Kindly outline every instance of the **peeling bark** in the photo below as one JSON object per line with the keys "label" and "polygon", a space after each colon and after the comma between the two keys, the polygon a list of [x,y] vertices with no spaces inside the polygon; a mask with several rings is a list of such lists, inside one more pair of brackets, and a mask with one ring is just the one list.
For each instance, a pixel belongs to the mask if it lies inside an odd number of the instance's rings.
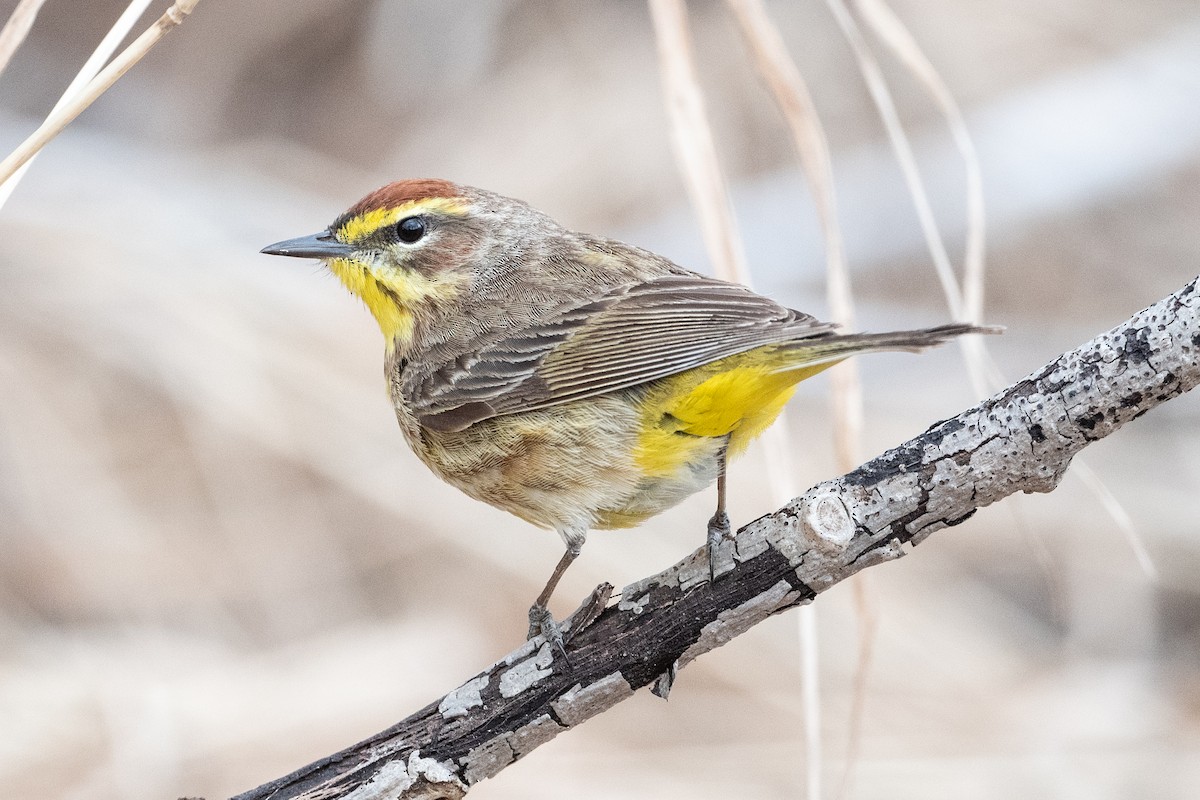
{"label": "peeling bark", "polygon": [[472,784],[495,774],[536,747],[650,685],[665,697],[676,672],[697,656],[722,645],[772,614],[812,600],[817,594],[861,569],[899,557],[935,531],[964,521],[981,508],[1017,492],[1048,492],[1056,487],[1076,452],[1200,382],[1200,294],[1196,280],[1113,330],[1064,355],[988,399],[840,477],[819,484],[778,511],[748,524],[721,546],[717,581],[709,585],[707,556],[701,549],[666,571],[625,587],[618,600],[568,642],[569,667],[540,638],[528,642],[428,707],[363,742],[242,795],[234,800],[422,798],[460,798]]}

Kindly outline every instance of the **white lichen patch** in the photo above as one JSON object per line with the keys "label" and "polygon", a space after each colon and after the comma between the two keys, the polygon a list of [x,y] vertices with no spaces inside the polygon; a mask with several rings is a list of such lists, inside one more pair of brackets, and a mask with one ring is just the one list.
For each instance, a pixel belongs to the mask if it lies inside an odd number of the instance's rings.
{"label": "white lichen patch", "polygon": [[771,526],[766,535],[768,543],[785,558],[791,566],[797,566],[804,560],[811,546],[796,521],[803,512],[803,502],[800,498],[789,503],[786,516],[773,518]]}
{"label": "white lichen patch", "polygon": [[461,760],[464,778],[469,785],[493,776],[514,761],[551,739],[566,728],[558,724],[546,713],[511,732],[504,733],[473,749]]}
{"label": "white lichen patch", "polygon": [[768,538],[772,526],[768,520],[760,519],[750,524],[740,532],[734,540],[735,548],[734,558],[739,562],[748,561],[770,549]]}
{"label": "white lichen patch", "polygon": [[499,772],[515,760],[515,755],[508,741],[509,735],[505,734],[490,740],[470,750],[466,756],[461,759],[463,767],[463,777],[468,785],[473,785],[479,781],[491,777]]}
{"label": "white lichen patch", "polygon": [[540,645],[538,641],[530,639],[524,642],[522,646],[506,655],[501,661],[495,663],[486,671],[491,672],[497,667],[502,665],[509,666],[525,659],[529,656],[533,654]]}
{"label": "white lichen patch", "polygon": [[796,570],[797,577],[815,593],[823,592],[842,579],[843,566],[833,559],[812,559],[808,562],[801,564]]}
{"label": "white lichen patch", "polygon": [[[706,551],[702,551],[680,564],[676,576],[679,587],[682,591],[687,591],[695,586],[708,582],[710,577]],[[717,575],[730,571],[733,567],[731,559],[733,544],[727,541],[718,546],[717,565]]]}
{"label": "white lichen patch", "polygon": [[553,658],[551,648],[548,643],[542,643],[536,653],[532,656],[515,664],[500,675],[499,684],[499,691],[502,697],[507,698],[514,697],[552,674],[552,666]]}
{"label": "white lichen patch", "polygon": [[619,611],[631,611],[635,614],[639,615],[643,613],[650,597],[648,591],[633,599],[626,599],[623,592],[622,597],[618,604]]}
{"label": "white lichen patch", "polygon": [[906,531],[915,535],[919,535],[931,526],[949,519],[960,517],[968,512],[975,506],[972,476],[969,468],[958,465],[953,459],[945,458],[936,462],[928,491],[924,514],[908,522],[905,526]]}
{"label": "white lichen patch", "polygon": [[610,707],[616,703],[632,695],[633,689],[618,670],[585,687],[578,684],[551,703],[551,707],[564,725],[573,726]]}
{"label": "white lichen patch", "polygon": [[859,526],[866,528],[871,534],[877,534],[887,530],[896,519],[910,514],[919,508],[921,477],[917,474],[912,473],[901,476],[895,476],[875,486],[870,495],[850,508],[852,515]]}
{"label": "white lichen patch", "polygon": [[874,565],[901,558],[906,552],[903,544],[900,540],[893,538],[887,542],[868,551],[858,558],[852,571],[856,572]]}
{"label": "white lichen patch", "polygon": [[416,779],[409,774],[406,763],[400,759],[386,764],[375,773],[370,780],[355,789],[345,796],[347,800],[363,800],[370,798],[396,796],[411,787]]}
{"label": "white lichen patch", "polygon": [[466,716],[469,709],[483,705],[481,693],[488,685],[491,676],[482,675],[469,681],[446,695],[439,705],[439,712],[444,719],[449,719]]}
{"label": "white lichen patch", "polygon": [[734,608],[721,612],[716,619],[704,626],[698,639],[678,659],[678,668],[681,669],[698,656],[728,642],[762,620],[781,607],[795,601],[800,594],[785,581],[781,580],[769,589]]}
{"label": "white lichen patch", "polygon": [[407,760],[399,759],[389,762],[376,771],[372,778],[344,796],[344,800],[375,800],[382,797],[398,797],[422,780],[438,786],[441,797],[462,797],[467,790],[451,767],[435,760],[421,757],[418,751],[413,751]]}
{"label": "white lichen patch", "polygon": [[514,731],[508,738],[511,747],[516,758],[520,758],[566,729],[551,718],[549,714],[544,714]]}
{"label": "white lichen patch", "polygon": [[627,611],[632,607],[630,603],[643,603],[643,598],[647,598],[651,589],[657,586],[664,586],[681,589],[690,586],[702,576],[703,580],[707,580],[707,563],[702,554],[693,553],[680,562],[658,574],[648,577],[624,587],[620,593],[619,609]]}

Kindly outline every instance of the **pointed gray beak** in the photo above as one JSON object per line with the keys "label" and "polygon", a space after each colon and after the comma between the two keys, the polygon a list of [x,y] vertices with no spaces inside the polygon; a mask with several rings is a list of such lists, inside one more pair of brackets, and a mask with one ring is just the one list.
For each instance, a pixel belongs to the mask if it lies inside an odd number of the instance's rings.
{"label": "pointed gray beak", "polygon": [[338,241],[328,229],[312,235],[278,242],[263,248],[260,252],[267,254],[296,257],[324,259],[341,258],[349,256],[353,251],[352,247]]}

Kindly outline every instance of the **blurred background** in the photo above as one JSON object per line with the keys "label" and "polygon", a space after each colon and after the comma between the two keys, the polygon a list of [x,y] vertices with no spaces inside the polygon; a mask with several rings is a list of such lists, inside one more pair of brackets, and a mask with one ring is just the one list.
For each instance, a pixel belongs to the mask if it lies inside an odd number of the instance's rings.
{"label": "blurred background", "polygon": [[[439,176],[523,198],[568,225],[649,246],[701,271],[708,262],[673,159],[649,13],[642,2],[209,1],[46,149],[0,215],[0,798],[218,798],[243,791],[376,732],[433,700],[521,641],[526,607],[562,550],[558,538],[464,497],[431,476],[406,449],[382,386],[382,341],[369,314],[317,265],[258,255],[264,244],[318,230],[369,189],[398,177]],[[1187,798],[1200,780],[1200,396],[1173,401],[1085,451],[1085,459],[1139,529],[1159,575],[1145,573],[1113,518],[1073,474],[1052,495],[1012,498],[864,576],[865,617],[847,583],[818,598],[825,794],[857,798]],[[989,218],[987,321],[1009,327],[990,347],[1012,381],[1186,283],[1200,264],[1200,10],[1192,0],[893,0],[892,4],[962,104],[981,156]],[[779,615],[682,672],[668,705],[643,692],[472,790],[483,798],[802,797],[804,782],[797,614]],[[949,319],[907,193],[850,51],[824,3],[790,0],[767,5],[811,87],[829,137],[861,328],[930,325]],[[722,2],[690,3],[697,58],[757,289],[825,317],[823,247],[787,131]],[[48,0],[25,44],[0,78],[0,150],[7,152],[33,130],[125,4]],[[861,361],[867,408],[864,451],[873,455],[974,402],[959,351],[952,346],[919,357],[879,356]],[[700,545],[712,498],[705,494],[633,531],[594,534],[556,596],[563,614],[601,579],[620,586],[669,565]],[[964,232],[962,164],[933,104],[899,63],[881,56],[956,261]],[[834,475],[826,378],[804,384],[788,411],[800,487]],[[730,474],[735,524],[775,509],[755,449]],[[863,621],[876,624],[852,780],[844,784]]]}

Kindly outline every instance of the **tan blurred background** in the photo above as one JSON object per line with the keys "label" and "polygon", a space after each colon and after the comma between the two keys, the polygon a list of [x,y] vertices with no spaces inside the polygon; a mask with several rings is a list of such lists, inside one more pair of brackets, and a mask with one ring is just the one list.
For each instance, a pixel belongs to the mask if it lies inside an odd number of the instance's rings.
{"label": "tan blurred background", "polygon": [[[368,189],[397,177],[440,176],[522,197],[568,224],[652,247],[700,270],[707,262],[673,162],[649,16],[643,2],[204,0],[191,18],[45,151],[0,216],[0,798],[218,798],[247,789],[375,732],[422,706],[520,642],[526,607],[561,550],[558,538],[463,497],[428,474],[405,448],[382,388],[380,336],[368,314],[317,266],[258,255],[265,243],[318,230]],[[1050,495],[1015,498],[931,539],[907,559],[867,572],[866,591],[878,629],[850,798],[1196,798],[1200,778],[1200,396],[1174,401],[1086,451],[1086,461],[1129,513],[1160,573],[1148,578],[1113,519],[1075,476]],[[893,4],[962,103],[980,151],[990,215],[988,319],[1010,329],[992,348],[1012,380],[1184,284],[1200,264],[1200,7],[1192,0],[894,0]],[[483,798],[801,797],[804,778],[796,613],[777,617],[683,672],[668,705],[643,693],[474,789]],[[822,2],[768,3],[812,90],[829,133],[862,328],[925,324],[948,318],[901,179],[850,53]],[[693,1],[693,29],[708,99],[758,287],[796,307],[825,315],[821,242],[787,134],[722,3]],[[124,5],[113,0],[48,1],[29,39],[0,80],[0,150],[9,151],[37,124]],[[867,453],[875,454],[974,401],[958,351],[948,348],[922,357],[882,356],[864,361]],[[699,545],[712,498],[704,495],[634,531],[595,534],[558,594],[562,613],[601,579],[621,585],[670,564]],[[845,768],[861,621],[850,585],[818,599],[825,782],[833,798]],[[954,254],[963,238],[962,166],[931,102],[893,59],[883,59]],[[804,385],[789,410],[802,487],[833,474],[825,379]],[[745,521],[774,508],[757,450],[732,471],[734,520]]]}

